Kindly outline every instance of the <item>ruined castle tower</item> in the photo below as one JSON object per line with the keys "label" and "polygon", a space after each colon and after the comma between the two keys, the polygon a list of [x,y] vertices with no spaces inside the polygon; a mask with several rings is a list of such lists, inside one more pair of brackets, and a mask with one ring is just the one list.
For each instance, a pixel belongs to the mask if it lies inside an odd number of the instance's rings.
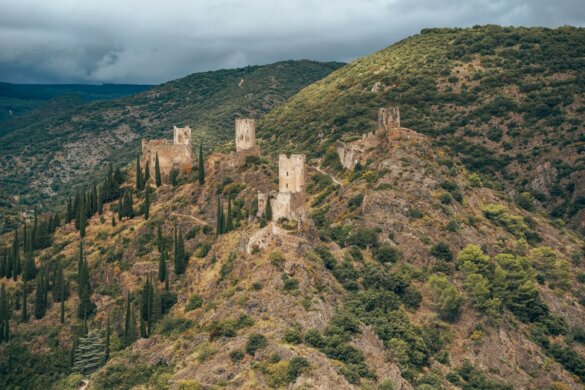
{"label": "ruined castle tower", "polygon": [[193,162],[191,146],[191,129],[187,126],[183,128],[174,126],[173,131],[174,135],[172,143],[166,139],[142,140],[143,167],[148,161],[152,173],[155,166],[156,156],[158,155],[160,170],[164,180],[169,178],[172,169],[180,169]]}
{"label": "ruined castle tower", "polygon": [[236,150],[237,152],[253,148],[256,144],[255,129],[255,119],[236,119],[235,124]]}
{"label": "ruined castle tower", "polygon": [[378,123],[377,125],[378,131],[385,131],[400,128],[400,116],[399,107],[391,106],[385,108],[380,108],[378,112]]}
{"label": "ruined castle tower", "polygon": [[299,221],[306,218],[305,203],[305,155],[296,155],[294,154],[288,157],[282,153],[279,157],[279,189],[278,193],[270,195],[270,199],[272,208],[273,220],[277,221],[282,218]]}
{"label": "ruined castle tower", "polygon": [[284,193],[290,192],[291,193],[304,193],[305,183],[305,155],[296,155],[294,154],[288,157],[284,154],[279,154],[279,192]]}
{"label": "ruined castle tower", "polygon": [[191,143],[191,130],[189,126],[187,126],[183,128],[181,128],[174,126],[174,139],[173,144],[176,145],[190,145]]}

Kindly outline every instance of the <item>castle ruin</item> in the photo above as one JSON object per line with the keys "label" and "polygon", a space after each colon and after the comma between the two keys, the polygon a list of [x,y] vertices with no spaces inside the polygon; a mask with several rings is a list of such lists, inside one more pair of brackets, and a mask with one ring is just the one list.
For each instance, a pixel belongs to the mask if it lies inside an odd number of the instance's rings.
{"label": "castle ruin", "polygon": [[235,133],[236,151],[238,152],[253,148],[256,146],[255,127],[255,119],[236,119],[235,124]]}
{"label": "castle ruin", "polygon": [[388,138],[396,138],[397,132],[400,132],[400,112],[398,107],[392,106],[378,109],[377,128],[375,132],[370,132],[366,134],[362,135],[361,139],[350,142],[336,141],[335,147],[342,166],[347,169],[353,169],[363,158],[367,150],[377,146],[383,141]]}
{"label": "castle ruin", "polygon": [[172,142],[166,139],[142,140],[142,146],[143,164],[149,163],[151,171],[154,170],[156,157],[158,156],[160,171],[163,178],[169,178],[172,169],[181,169],[187,165],[192,164],[193,160],[191,144],[191,129],[187,126],[183,128],[174,126],[174,136]]}
{"label": "castle ruin", "polygon": [[272,220],[277,221],[282,218],[299,221],[306,219],[305,200],[305,155],[292,154],[289,158],[284,154],[279,154],[279,188],[278,192],[271,190],[270,194],[258,193],[258,205],[259,215],[263,214],[268,201],[271,201],[272,215]]}

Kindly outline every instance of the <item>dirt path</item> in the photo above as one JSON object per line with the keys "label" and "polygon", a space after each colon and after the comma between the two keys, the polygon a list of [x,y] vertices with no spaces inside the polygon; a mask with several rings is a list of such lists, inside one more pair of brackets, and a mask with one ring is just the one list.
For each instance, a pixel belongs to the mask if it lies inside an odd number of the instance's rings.
{"label": "dirt path", "polygon": [[319,172],[328,176],[332,179],[335,184],[342,186],[343,184],[343,183],[335,177],[327,172],[321,169],[321,163],[320,159],[317,166],[309,166],[309,167],[314,169]]}
{"label": "dirt path", "polygon": [[82,380],[82,385],[80,386],[78,390],[86,390],[89,384],[89,380],[85,379]]}
{"label": "dirt path", "polygon": [[173,213],[170,214],[179,217],[189,218],[200,224],[206,225],[208,223],[198,218],[191,215],[181,214],[173,212]]}

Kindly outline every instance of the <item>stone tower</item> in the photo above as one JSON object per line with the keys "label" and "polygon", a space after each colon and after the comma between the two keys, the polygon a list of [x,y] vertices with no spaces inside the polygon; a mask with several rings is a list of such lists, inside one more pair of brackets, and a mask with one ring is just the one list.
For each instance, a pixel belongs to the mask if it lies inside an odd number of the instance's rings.
{"label": "stone tower", "polygon": [[279,193],[304,193],[305,183],[305,155],[291,155],[289,159],[285,154],[279,154]]}
{"label": "stone tower", "polygon": [[176,145],[190,145],[191,143],[191,130],[189,126],[182,128],[174,126],[174,137],[173,144]]}
{"label": "stone tower", "polygon": [[385,108],[380,108],[378,112],[378,131],[385,131],[400,128],[400,116],[399,107],[391,106]]}
{"label": "stone tower", "polygon": [[256,144],[255,131],[255,119],[236,119],[235,123],[236,149],[237,152],[253,148]]}

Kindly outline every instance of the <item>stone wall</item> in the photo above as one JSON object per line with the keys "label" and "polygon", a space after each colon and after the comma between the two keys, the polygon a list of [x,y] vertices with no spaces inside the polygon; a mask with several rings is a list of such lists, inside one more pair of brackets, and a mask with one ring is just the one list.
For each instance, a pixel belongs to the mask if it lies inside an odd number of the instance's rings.
{"label": "stone wall", "polygon": [[290,192],[297,192],[304,193],[305,187],[305,155],[298,155],[292,154],[289,158],[284,154],[279,154],[279,192],[283,193]]}
{"label": "stone wall", "polygon": [[391,130],[396,128],[400,128],[400,114],[399,107],[391,106],[385,108],[380,108],[378,112],[378,122],[377,126],[379,131],[384,131]]}
{"label": "stone wall", "polygon": [[163,180],[169,179],[172,168],[179,169],[193,163],[193,159],[191,147],[191,129],[188,127],[182,128],[174,127],[174,132],[173,143],[169,140],[164,139],[146,140],[142,139],[142,162],[143,168],[148,161],[150,167],[151,177],[154,178],[154,173],[156,157],[158,156],[160,170]]}
{"label": "stone wall", "polygon": [[255,119],[236,119],[235,124],[235,132],[236,150],[237,152],[241,151],[255,147],[256,143],[255,132]]}

